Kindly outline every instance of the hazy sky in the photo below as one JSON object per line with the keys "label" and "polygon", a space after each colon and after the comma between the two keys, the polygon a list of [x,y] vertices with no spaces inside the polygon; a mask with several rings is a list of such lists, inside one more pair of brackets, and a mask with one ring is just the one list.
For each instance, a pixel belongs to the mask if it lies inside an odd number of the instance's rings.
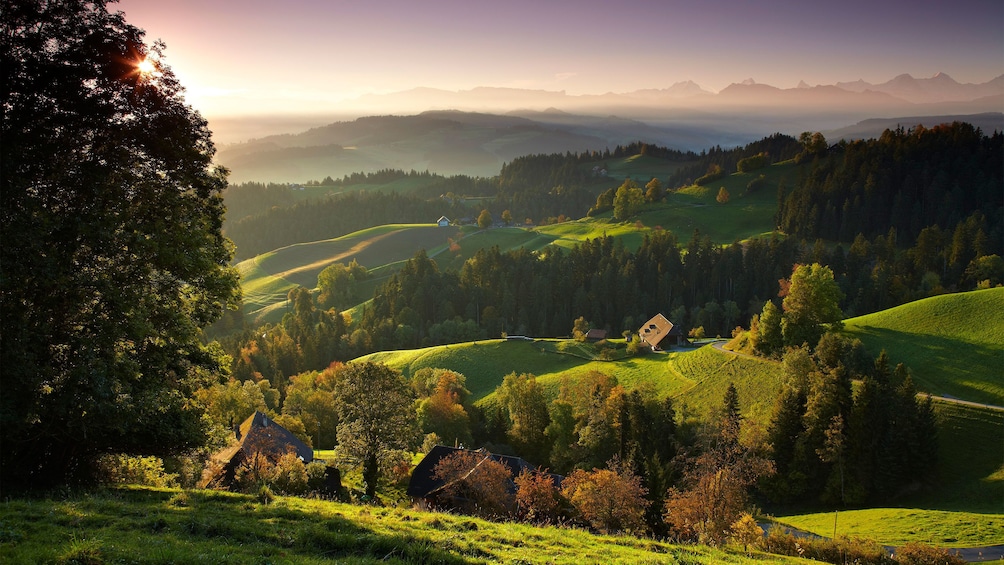
{"label": "hazy sky", "polygon": [[108,9],[125,11],[128,22],[146,30],[148,43],[160,38],[167,43],[167,61],[187,88],[189,101],[205,115],[326,112],[338,113],[338,102],[367,93],[383,93],[425,86],[457,91],[482,86],[561,90],[571,94],[595,94],[667,87],[690,79],[712,92],[748,78],[783,88],[795,87],[801,79],[811,85],[863,79],[877,84],[905,72],[919,78],[945,72],[960,82],[982,83],[1004,73],[1004,4],[1001,0],[909,1],[867,0],[813,1],[547,0],[123,0]]}

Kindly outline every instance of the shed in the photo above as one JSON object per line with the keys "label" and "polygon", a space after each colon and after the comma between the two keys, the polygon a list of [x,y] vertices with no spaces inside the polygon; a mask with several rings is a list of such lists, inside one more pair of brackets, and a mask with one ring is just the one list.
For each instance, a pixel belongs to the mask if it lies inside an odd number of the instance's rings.
{"label": "shed", "polygon": [[440,227],[448,227],[451,223],[449,219],[445,216],[441,216],[437,221],[437,225]]}

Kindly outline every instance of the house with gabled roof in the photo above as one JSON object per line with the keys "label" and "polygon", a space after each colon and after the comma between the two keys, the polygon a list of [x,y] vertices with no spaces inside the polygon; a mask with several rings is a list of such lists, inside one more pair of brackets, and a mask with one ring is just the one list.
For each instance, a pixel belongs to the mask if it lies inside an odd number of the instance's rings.
{"label": "house with gabled roof", "polygon": [[449,219],[445,216],[441,216],[437,221],[437,225],[440,227],[448,227],[451,223]]}
{"label": "house with gabled roof", "polygon": [[640,339],[642,343],[648,345],[654,351],[660,350],[667,345],[675,345],[679,346],[684,345],[687,341],[680,327],[674,324],[666,318],[663,314],[659,313],[642,325],[638,333]]}
{"label": "house with gabled roof", "polygon": [[264,455],[271,463],[275,463],[280,457],[292,451],[305,464],[314,461],[313,449],[261,411],[256,411],[236,428],[233,443],[212,456],[201,486],[213,488],[227,488],[233,483],[238,466],[258,453]]}
{"label": "house with gabled roof", "polygon": [[[465,501],[444,495],[447,485],[446,481],[435,477],[435,470],[438,464],[449,456],[459,452],[473,453],[479,457],[473,458],[476,466],[487,460],[494,460],[504,465],[509,471],[510,476],[507,485],[507,490],[513,498],[514,505],[517,488],[514,480],[525,470],[543,472],[536,466],[519,457],[491,453],[486,449],[470,450],[460,447],[436,445],[413,470],[406,493],[417,507],[425,509],[434,508],[463,508]],[[551,473],[547,473],[555,487],[559,488],[564,477]]]}

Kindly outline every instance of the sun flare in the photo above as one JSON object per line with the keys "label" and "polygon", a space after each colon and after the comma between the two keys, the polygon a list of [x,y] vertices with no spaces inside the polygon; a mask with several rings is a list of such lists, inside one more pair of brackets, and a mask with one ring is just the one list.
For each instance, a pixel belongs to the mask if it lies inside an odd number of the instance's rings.
{"label": "sun flare", "polygon": [[156,69],[155,64],[151,60],[147,59],[143,59],[137,63],[137,69],[140,74],[145,75],[149,75],[153,73]]}

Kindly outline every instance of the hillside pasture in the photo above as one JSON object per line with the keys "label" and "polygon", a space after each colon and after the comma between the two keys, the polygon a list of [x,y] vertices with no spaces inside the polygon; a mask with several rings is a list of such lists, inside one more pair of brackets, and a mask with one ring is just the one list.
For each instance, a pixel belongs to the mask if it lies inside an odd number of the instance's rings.
{"label": "hillside pasture", "polygon": [[340,262],[346,264],[354,259],[369,270],[410,259],[419,249],[427,249],[430,254],[448,248],[450,237],[459,238],[461,233],[455,227],[442,228],[430,223],[429,225],[388,225],[365,230],[334,239],[288,246],[239,263],[237,268],[241,275],[246,315],[257,317],[275,310],[276,305],[284,302],[289,291],[299,286],[311,289],[316,287],[318,274],[329,265]]}
{"label": "hillside pasture", "polygon": [[7,563],[305,563],[437,563],[456,565],[471,563],[581,564],[687,563],[697,565],[724,564],[736,565],[809,563],[796,558],[695,546],[678,546],[643,538],[594,535],[580,529],[565,527],[540,527],[514,522],[492,522],[467,516],[280,496],[267,503],[254,496],[215,491],[133,487],[63,494],[57,499],[4,499],[0,505],[0,561]]}
{"label": "hillside pasture", "polygon": [[591,359],[572,351],[566,354],[560,353],[556,347],[557,340],[520,341],[490,340],[412,350],[381,352],[361,357],[360,361],[381,362],[399,370],[408,378],[421,368],[447,368],[464,374],[474,402],[492,402],[491,396],[508,373],[533,373],[552,399],[557,397],[562,385],[578,380],[590,372],[598,372],[615,377],[619,383],[629,389],[639,388],[649,390],[661,397],[672,397],[689,416],[703,418],[719,407],[730,383],[737,387],[744,416],[765,426],[769,420],[774,398],[781,385],[781,369],[777,363],[718,351],[709,345],[696,349],[687,348],[660,354],[651,353],[614,361]]}
{"label": "hillside pasture", "polygon": [[850,336],[860,338],[873,356],[885,349],[894,363],[902,362],[908,366],[919,390],[981,403],[1004,405],[1004,287],[931,297],[879,312],[845,320],[843,331]]}

